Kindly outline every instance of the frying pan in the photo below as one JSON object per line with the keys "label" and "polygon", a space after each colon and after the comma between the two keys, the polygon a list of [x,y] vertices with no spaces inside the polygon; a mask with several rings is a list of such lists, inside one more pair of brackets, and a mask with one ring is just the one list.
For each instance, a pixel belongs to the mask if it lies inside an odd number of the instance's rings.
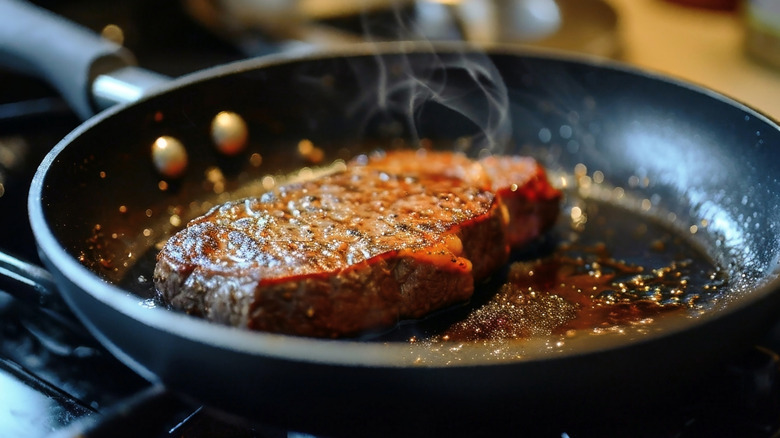
{"label": "frying pan", "polygon": [[[169,82],[132,103],[116,105],[90,118],[56,145],[42,162],[29,190],[29,216],[45,270],[5,257],[4,269],[41,293],[55,288],[73,312],[106,348],[140,375],[184,397],[243,418],[313,433],[338,434],[387,433],[428,434],[446,429],[461,432],[496,426],[516,432],[551,419],[562,421],[572,412],[589,412],[611,422],[663,388],[672,388],[707,373],[708,367],[746,347],[773,323],[779,306],[780,183],[777,178],[780,132],[775,122],[740,103],[709,90],[611,62],[498,47],[482,50],[457,44],[393,43],[344,47],[336,51],[264,57],[226,65]],[[405,342],[374,342],[365,339],[323,340],[253,332],[221,326],[152,305],[150,280],[156,246],[184,220],[267,179],[311,164],[297,152],[300,139],[308,139],[323,150],[327,160],[344,159],[377,147],[393,147],[425,139],[449,149],[466,144],[469,154],[500,145],[500,153],[534,155],[548,167],[557,184],[568,183],[575,167],[602,174],[606,190],[592,195],[607,203],[617,203],[608,193],[639,201],[621,203],[624,218],[652,215],[730,273],[730,284],[706,313],[668,320],[652,329],[569,339],[561,345],[529,341],[499,356],[492,345],[479,343],[430,348]],[[210,141],[209,125],[216,112],[231,109],[246,120],[251,135],[246,151],[236,156],[220,155]],[[190,159],[183,177],[163,178],[153,167],[149,147],[161,134],[176,137],[185,145]],[[481,118],[490,108],[484,92],[470,93],[475,78],[507,97],[505,118]],[[20,35],[1,31],[16,66],[28,69],[49,59],[13,46]],[[3,22],[48,18],[42,11],[16,10],[23,5],[7,1],[0,12]],[[397,86],[409,76],[437,83],[439,99],[421,99],[423,89]],[[91,98],[81,95],[74,104],[84,116],[94,107]],[[79,85],[57,85],[72,96],[87,92],[83,75]],[[616,239],[616,246],[632,247],[631,235]],[[78,51],[88,53],[95,46],[82,38]],[[55,75],[69,56],[43,72]],[[99,41],[97,54],[106,56],[106,44]],[[567,190],[568,203],[582,192]],[[25,31],[44,34],[39,24]]]}

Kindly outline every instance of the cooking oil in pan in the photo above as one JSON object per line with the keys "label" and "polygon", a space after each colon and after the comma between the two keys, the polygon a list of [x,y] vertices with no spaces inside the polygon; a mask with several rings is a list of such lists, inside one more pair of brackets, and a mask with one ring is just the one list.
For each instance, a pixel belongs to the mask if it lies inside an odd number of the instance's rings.
{"label": "cooking oil in pan", "polygon": [[[513,255],[511,262],[489,280],[479,285],[474,297],[468,304],[439,312],[423,320],[402,322],[395,329],[377,336],[365,336],[367,341],[452,342],[516,339],[555,335],[571,336],[575,333],[617,330],[625,326],[650,324],[656,317],[677,313],[693,313],[706,308],[708,303],[728,282],[727,274],[712,263],[689,239],[648,217],[611,204],[592,200],[582,200],[575,209],[576,220],[572,220],[571,207],[560,219],[555,229],[532,247]],[[148,306],[156,306],[150,279],[156,250],[151,249],[125,274],[122,286],[138,292]]]}

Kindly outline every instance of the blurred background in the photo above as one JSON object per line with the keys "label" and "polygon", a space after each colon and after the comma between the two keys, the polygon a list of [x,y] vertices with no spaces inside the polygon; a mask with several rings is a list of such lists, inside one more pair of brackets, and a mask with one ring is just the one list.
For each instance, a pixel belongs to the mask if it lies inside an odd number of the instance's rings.
{"label": "blurred background", "polygon": [[373,38],[398,38],[398,30],[387,24],[399,21],[398,15],[412,15],[417,23],[404,29],[427,39],[464,39],[481,43],[499,43],[520,44],[618,59],[645,68],[680,77],[717,90],[750,104],[776,117],[780,117],[780,3],[772,0],[433,0],[416,2],[395,0],[396,12],[389,12],[388,0],[309,0],[287,1],[233,0],[187,0],[184,5],[197,21],[251,55],[258,52],[257,38],[287,38],[312,44],[326,45],[364,38],[366,27]]}
{"label": "blurred background", "polygon": [[[780,2],[773,0],[326,0],[178,0],[172,1],[128,0],[114,4],[92,0],[33,0],[38,4],[52,10],[126,45],[138,55],[142,66],[174,76],[222,62],[279,51],[329,47],[358,41],[395,39],[466,40],[484,44],[512,44],[560,50],[621,60],[648,69],[680,77],[725,93],[778,117],[780,108]],[[12,102],[16,96],[3,96],[3,102]]]}

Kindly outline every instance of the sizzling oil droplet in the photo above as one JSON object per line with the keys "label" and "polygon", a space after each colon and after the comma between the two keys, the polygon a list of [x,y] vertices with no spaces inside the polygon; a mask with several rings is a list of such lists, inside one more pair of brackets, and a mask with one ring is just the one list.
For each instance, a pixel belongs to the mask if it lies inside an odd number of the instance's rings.
{"label": "sizzling oil droplet", "polygon": [[152,161],[159,172],[166,177],[177,178],[183,174],[187,166],[188,161],[187,152],[184,146],[178,139],[168,136],[161,136],[155,140],[151,148]]}
{"label": "sizzling oil droplet", "polygon": [[246,123],[242,117],[234,112],[226,111],[221,111],[213,119],[211,125],[211,133],[212,139],[217,149],[222,153],[228,155],[235,155],[243,151],[246,146],[248,137],[248,128]]}

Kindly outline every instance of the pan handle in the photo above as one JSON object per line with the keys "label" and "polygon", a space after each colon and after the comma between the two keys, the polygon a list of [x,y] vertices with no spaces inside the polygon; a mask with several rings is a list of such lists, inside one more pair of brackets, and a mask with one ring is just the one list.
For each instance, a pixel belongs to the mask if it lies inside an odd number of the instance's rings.
{"label": "pan handle", "polygon": [[127,49],[55,14],[24,1],[16,0],[2,0],[0,4],[0,66],[40,77],[56,88],[78,115],[85,120],[97,111],[115,103],[137,100],[150,89],[168,80],[163,76],[135,67],[135,58]]}
{"label": "pan handle", "polygon": [[21,301],[37,306],[54,310],[60,310],[65,309],[65,305],[56,290],[56,284],[51,274],[43,268],[34,264],[26,262],[4,252],[0,251],[0,290],[4,291]]}
{"label": "pan handle", "polygon": [[70,329],[73,333],[77,333],[87,339],[94,339],[78,321],[60,295],[57,290],[55,280],[47,270],[39,266],[22,260],[0,250],[0,293],[5,292],[21,302],[32,306]]}

